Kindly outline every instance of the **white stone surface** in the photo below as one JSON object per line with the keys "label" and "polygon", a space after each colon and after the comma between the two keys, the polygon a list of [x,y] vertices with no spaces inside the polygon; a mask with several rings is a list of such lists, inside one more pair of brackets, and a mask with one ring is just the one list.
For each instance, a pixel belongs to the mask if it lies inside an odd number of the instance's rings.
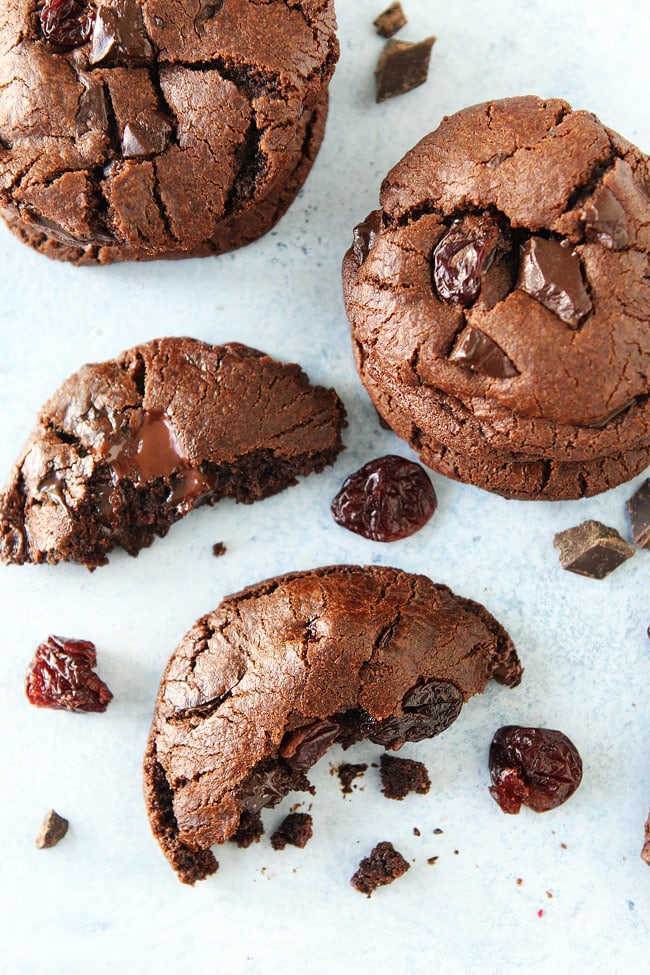
{"label": "white stone surface", "polygon": [[[556,504],[511,502],[433,475],[440,508],[428,526],[413,538],[384,547],[353,536],[332,523],[328,504],[346,474],[382,452],[410,453],[392,434],[382,431],[354,370],[340,292],[339,263],[353,227],[375,204],[381,179],[402,154],[447,114],[485,98],[527,93],[567,97],[649,151],[648,68],[650,25],[647,0],[492,0],[404,0],[407,40],[437,33],[428,85],[378,107],[373,101],[372,70],[381,45],[371,26],[382,0],[338,0],[342,57],[334,82],[327,140],[305,189],[277,230],[253,246],[221,259],[79,270],[46,261],[0,230],[0,416],[0,471],[8,471],[44,398],[82,362],[103,360],[136,343],[165,334],[188,334],[214,342],[238,340],[302,364],[314,382],[335,384],[348,409],[347,449],[334,468],[252,508],[226,503],[191,515],[135,560],[119,552],[94,575],[74,566],[0,568],[0,726],[3,744],[2,828],[0,832],[0,968],[8,973],[155,972],[328,973],[332,971],[440,973],[647,973],[650,950],[650,869],[638,858],[650,801],[649,722],[646,694],[650,679],[650,553],[642,551],[602,583],[561,571],[552,534],[592,516],[629,534],[624,506],[634,483],[588,501]],[[141,795],[140,762],[163,664],[184,632],[226,594],[276,573],[338,562],[382,563],[422,572],[485,604],[510,629],[527,671],[517,691],[495,686],[466,706],[458,722],[441,737],[403,751],[426,762],[434,785],[429,795],[395,803],[381,797],[377,769],[370,768],[351,797],[344,799],[329,766],[343,759],[335,750],[315,771],[314,838],[305,851],[273,852],[267,837],[245,852],[227,844],[216,876],[192,889],[180,886],[150,835]],[[585,762],[584,785],[564,807],[543,815],[504,816],[488,794],[487,749],[496,727],[515,722],[560,728],[574,740]],[[93,639],[99,648],[99,671],[116,696],[105,715],[79,715],[33,709],[23,695],[24,670],[36,645],[50,632]],[[366,901],[347,883],[361,856],[387,838],[413,863],[406,877]],[[71,821],[69,834],[55,850],[37,851],[32,841],[44,813],[52,806]],[[345,757],[352,761],[377,761],[380,749],[367,743]],[[294,798],[264,816],[270,832]],[[227,556],[214,560],[210,547],[224,540]]]}

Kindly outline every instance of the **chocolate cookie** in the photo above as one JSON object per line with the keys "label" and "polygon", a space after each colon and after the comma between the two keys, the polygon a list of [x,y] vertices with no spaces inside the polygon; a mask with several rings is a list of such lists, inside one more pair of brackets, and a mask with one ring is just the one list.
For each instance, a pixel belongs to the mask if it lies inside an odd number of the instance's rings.
{"label": "chocolate cookie", "polygon": [[365,736],[389,749],[438,734],[456,719],[464,701],[483,690],[489,678],[516,687],[523,673],[515,650],[503,627],[480,604],[456,596],[446,587],[396,569],[379,567],[335,566],[268,580],[225,599],[215,611],[199,620],[180,643],[167,665],[158,695],[144,765],[145,795],[152,831],[182,881],[190,884],[216,871],[218,864],[208,847],[225,841],[236,831],[242,815],[279,802],[290,790],[310,788],[305,773],[335,740],[347,745]]}
{"label": "chocolate cookie", "polygon": [[344,292],[359,373],[381,415],[435,470],[511,497],[556,499],[581,497],[601,492],[641,472],[650,460],[650,279],[647,274],[650,239],[650,165],[647,157],[587,112],[572,110],[565,102],[527,97],[480,104],[447,118],[391,171],[382,185],[381,207],[358,226],[343,265]]}
{"label": "chocolate cookie", "polygon": [[263,353],[236,343],[215,347],[188,337],[155,340],[124,352],[117,360],[85,366],[68,379],[45,405],[0,497],[0,558],[7,563],[77,561],[92,569],[107,562],[107,552],[120,545],[132,555],[167,533],[170,526],[199,504],[212,504],[226,495],[246,504],[281,491],[302,476],[332,463],[342,448],[340,433],[346,413],[334,390],[311,386],[299,366],[279,363]]}
{"label": "chocolate cookie", "polygon": [[284,213],[305,180],[322,140],[327,110],[327,89],[338,55],[333,0],[222,0],[213,4],[202,0],[66,0],[10,0],[0,25],[3,56],[0,66],[0,208],[10,228],[27,243],[51,257],[86,264],[216,254],[242,245],[264,234]]}

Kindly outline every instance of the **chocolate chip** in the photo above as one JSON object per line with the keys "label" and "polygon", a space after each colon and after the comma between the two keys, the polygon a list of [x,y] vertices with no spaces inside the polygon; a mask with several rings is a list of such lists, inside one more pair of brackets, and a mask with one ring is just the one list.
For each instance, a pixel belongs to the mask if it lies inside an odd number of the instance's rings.
{"label": "chocolate chip", "polygon": [[563,569],[595,579],[601,580],[634,554],[634,549],[623,540],[617,531],[594,520],[588,520],[580,525],[556,534],[554,538],[554,546],[559,549],[561,565]]}
{"label": "chocolate chip", "polygon": [[50,810],[42,822],[35,839],[35,844],[38,849],[49,848],[53,847],[58,844],[68,831],[69,821],[60,815],[54,810]]}
{"label": "chocolate chip", "polygon": [[517,287],[524,291],[551,311],[572,328],[576,329],[592,309],[592,304],[583,282],[580,258],[567,241],[562,241],[533,236],[522,246]]}
{"label": "chocolate chip", "polygon": [[470,326],[464,330],[451,354],[450,359],[478,374],[500,379],[511,378],[519,374],[513,363],[498,345],[485,333],[477,328]]}
{"label": "chocolate chip", "polygon": [[152,57],[153,49],[146,34],[141,7],[135,0],[105,0],[98,6],[93,29],[89,61],[93,65],[103,62],[109,64],[125,62],[129,63],[146,61]]}
{"label": "chocolate chip", "polygon": [[603,185],[598,190],[582,214],[585,224],[586,237],[588,241],[598,241],[610,249],[617,250],[623,249],[628,244],[629,238],[627,218],[624,208],[610,189]]}
{"label": "chocolate chip", "polygon": [[637,546],[650,549],[650,478],[648,478],[628,501],[627,506],[632,532],[633,541]]}
{"label": "chocolate chip", "polygon": [[125,158],[142,158],[162,153],[167,147],[172,130],[172,126],[162,114],[154,110],[148,109],[138,115],[136,119],[125,126],[122,138],[122,153]]}
{"label": "chocolate chip", "polygon": [[388,40],[380,54],[375,71],[376,77],[376,102],[381,102],[390,98],[407,92],[423,84],[427,81],[432,46],[437,38],[431,37],[417,43],[411,43],[404,41]]}
{"label": "chocolate chip", "polygon": [[377,32],[381,36],[385,38],[390,38],[408,23],[400,2],[393,3],[376,18],[373,22]]}

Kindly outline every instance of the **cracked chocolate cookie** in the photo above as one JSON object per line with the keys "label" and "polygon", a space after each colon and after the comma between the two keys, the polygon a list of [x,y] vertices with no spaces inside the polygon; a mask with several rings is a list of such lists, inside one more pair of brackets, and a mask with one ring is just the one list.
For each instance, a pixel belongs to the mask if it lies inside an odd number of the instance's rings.
{"label": "cracked chocolate cookie", "polygon": [[287,209],[306,178],[322,140],[327,112],[327,88],[339,54],[333,0],[188,0],[180,5],[172,0],[10,0],[0,18],[0,150],[0,210],[13,233],[47,256],[82,264],[217,254],[245,244],[266,233]]}
{"label": "cracked chocolate cookie", "polygon": [[439,129],[423,139],[384,179],[380,207],[355,229],[353,244],[343,260],[343,288],[359,374],[381,416],[437,471],[510,497],[553,500],[584,497],[604,491],[640,473],[650,461],[650,160],[586,111],[574,111],[565,102],[529,96],[481,104],[444,119]]}
{"label": "cracked chocolate cookie", "polygon": [[42,408],[38,420],[0,496],[0,559],[8,563],[77,561],[92,569],[107,562],[107,553],[119,545],[134,556],[193,508],[228,496],[247,504],[281,491],[303,476],[332,464],[342,447],[340,435],[346,413],[334,390],[311,386],[298,365],[279,363],[263,353],[237,343],[214,346],[189,338],[166,338],[140,345],[123,353],[116,360],[85,366],[66,380]]}
{"label": "cracked chocolate cookie", "polygon": [[522,669],[506,630],[480,604],[459,597],[424,577],[385,567],[332,566],[270,579],[225,599],[215,611],[200,619],[181,641],[166,667],[157,699],[144,765],[144,790],[152,831],[182,881],[191,884],[216,871],[218,865],[209,846],[224,842],[237,831],[241,817],[276,804],[290,791],[311,789],[306,773],[336,740],[346,746],[365,737],[391,750],[441,733],[457,718],[464,701],[483,690],[490,678],[512,687],[520,682]]}

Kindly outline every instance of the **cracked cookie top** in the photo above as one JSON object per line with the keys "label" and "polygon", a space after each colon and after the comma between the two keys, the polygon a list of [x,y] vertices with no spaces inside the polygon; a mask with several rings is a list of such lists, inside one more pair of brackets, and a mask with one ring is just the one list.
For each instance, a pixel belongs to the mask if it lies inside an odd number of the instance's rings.
{"label": "cracked cookie top", "polygon": [[0,203],[7,220],[73,251],[72,259],[91,258],[102,248],[102,260],[219,250],[219,226],[238,217],[275,192],[290,178],[309,141],[309,121],[323,104],[338,53],[332,0],[54,0],[8,0],[0,14]]}
{"label": "cracked cookie top", "polygon": [[332,566],[266,580],[226,599],[187,633],[167,664],[158,696],[145,761],[145,792],[152,830],[183,881],[192,883],[217,869],[209,846],[223,842],[236,831],[241,815],[278,802],[289,790],[310,788],[304,774],[335,740],[347,745],[365,736],[389,749],[438,734],[456,719],[465,700],[482,691],[490,679],[515,687],[521,679],[521,665],[508,634],[484,607],[418,575],[384,567]]}
{"label": "cracked cookie top", "polygon": [[420,142],[385,178],[380,195],[381,208],[356,229],[354,244],[344,260],[344,290],[360,362],[374,362],[394,380],[411,387],[428,386],[466,402],[480,400],[524,417],[598,430],[626,412],[646,413],[650,388],[650,167],[648,157],[585,111],[573,111],[566,102],[528,97],[483,103],[444,119],[439,128]]}

